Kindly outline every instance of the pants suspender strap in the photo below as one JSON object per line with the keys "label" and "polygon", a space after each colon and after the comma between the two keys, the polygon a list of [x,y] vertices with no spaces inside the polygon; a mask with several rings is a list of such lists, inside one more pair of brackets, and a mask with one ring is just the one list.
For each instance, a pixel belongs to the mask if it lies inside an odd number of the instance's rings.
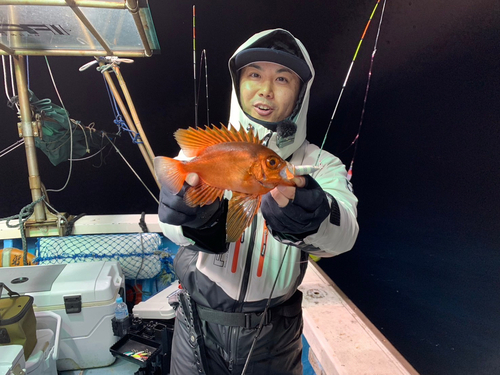
{"label": "pants suspender strap", "polygon": [[205,366],[207,362],[204,342],[200,319],[199,320],[196,304],[190,297],[186,290],[183,292],[179,293],[179,301],[189,321],[190,328],[188,341],[191,348],[192,348],[195,359],[198,372],[201,375],[206,375]]}

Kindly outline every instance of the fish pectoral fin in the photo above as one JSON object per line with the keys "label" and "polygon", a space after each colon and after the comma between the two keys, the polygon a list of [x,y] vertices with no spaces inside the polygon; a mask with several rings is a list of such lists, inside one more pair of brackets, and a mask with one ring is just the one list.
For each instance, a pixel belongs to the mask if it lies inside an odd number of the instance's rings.
{"label": "fish pectoral fin", "polygon": [[236,242],[240,237],[243,232],[251,223],[261,203],[261,195],[250,195],[241,193],[233,192],[233,196],[229,202],[228,207],[227,222],[226,226],[227,242]]}
{"label": "fish pectoral fin", "polygon": [[208,205],[214,202],[217,198],[222,199],[225,191],[219,188],[208,185],[203,182],[199,183],[201,184],[188,188],[184,196],[184,200],[187,205],[191,207],[201,206]]}

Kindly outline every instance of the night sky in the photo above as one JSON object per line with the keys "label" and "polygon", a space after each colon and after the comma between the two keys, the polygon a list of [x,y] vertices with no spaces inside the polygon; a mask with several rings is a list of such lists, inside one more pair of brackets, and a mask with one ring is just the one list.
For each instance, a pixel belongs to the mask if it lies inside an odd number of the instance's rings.
{"label": "night sky", "polygon": [[[421,374],[443,375],[500,374],[500,200],[498,196],[500,162],[498,146],[500,139],[500,2],[496,0],[456,1],[424,0],[387,3],[374,65],[352,180],[359,203],[360,236],[352,251],[334,258],[321,260],[319,264],[386,337]],[[149,2],[162,53],[120,66],[155,155],[175,156],[179,149],[172,135],[176,129],[194,125],[194,101],[192,47],[192,4],[196,5],[197,65],[203,48],[207,50],[210,123],[227,123],[231,85],[226,63],[234,50],[253,33],[278,26],[289,30],[306,45],[316,70],[309,111],[308,140],[321,144],[344,79],[363,30],[376,1],[238,1],[218,0],[189,2],[156,0]],[[49,193],[50,202],[58,211],[76,214],[156,213],[157,204],[116,153],[106,147],[103,156],[75,163],[68,187],[61,193]],[[101,75],[93,68],[79,73],[78,68],[92,59],[77,57],[48,57],[56,84],[71,117],[109,132],[116,131],[112,109]],[[354,154],[350,145],[358,130],[372,52],[382,6],[381,2],[359,53],[325,146],[348,164]],[[22,147],[0,159],[2,173],[0,218],[16,214],[30,201],[25,155]],[[59,103],[43,57],[30,57],[30,87],[39,98],[49,98]],[[155,194],[159,192],[137,148],[126,134],[117,140],[116,145]],[[54,167],[42,152],[38,152],[41,177],[47,188],[60,189],[67,179],[68,162]],[[3,104],[0,108],[2,132],[0,151],[17,140],[16,113]],[[199,119],[206,123],[205,90],[200,93]]]}

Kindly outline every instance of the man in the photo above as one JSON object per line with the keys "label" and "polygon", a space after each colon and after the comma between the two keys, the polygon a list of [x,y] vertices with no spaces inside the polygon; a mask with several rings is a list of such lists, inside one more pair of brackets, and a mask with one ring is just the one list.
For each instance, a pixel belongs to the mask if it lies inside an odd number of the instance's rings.
{"label": "man", "polygon": [[[245,374],[302,374],[301,355],[302,348],[301,337],[302,330],[301,293],[297,289],[303,279],[309,254],[326,257],[337,255],[351,249],[357,236],[356,206],[357,202],[346,176],[346,169],[339,159],[324,150],[320,158],[322,169],[309,176],[296,177],[296,187],[278,186],[262,198],[261,208],[238,242],[225,244],[225,228],[227,201],[217,201],[209,206],[190,208],[181,200],[185,189],[175,196],[162,188],[159,212],[160,224],[165,235],[180,246],[174,261],[175,271],[184,289],[176,305],[176,323],[173,342],[171,375],[200,374],[241,374],[258,330],[259,334],[251,353]],[[314,70],[305,47],[286,30],[276,29],[258,33],[245,42],[230,59],[229,66],[233,84],[229,125],[255,132],[269,147],[294,165],[314,165],[321,150],[306,140],[306,118]],[[192,185],[198,184],[198,176],[190,175],[187,180]],[[268,301],[270,306],[263,318]]]}

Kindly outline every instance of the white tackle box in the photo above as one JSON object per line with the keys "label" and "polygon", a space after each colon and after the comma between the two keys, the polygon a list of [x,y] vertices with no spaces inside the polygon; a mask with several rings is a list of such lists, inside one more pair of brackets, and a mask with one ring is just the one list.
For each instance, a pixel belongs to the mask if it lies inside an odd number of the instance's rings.
{"label": "white tackle box", "polygon": [[175,312],[168,302],[168,297],[173,294],[179,292],[179,282],[177,279],[168,287],[147,300],[139,303],[133,307],[133,315],[145,319],[153,319],[157,320],[168,319],[173,319],[175,316]]}

